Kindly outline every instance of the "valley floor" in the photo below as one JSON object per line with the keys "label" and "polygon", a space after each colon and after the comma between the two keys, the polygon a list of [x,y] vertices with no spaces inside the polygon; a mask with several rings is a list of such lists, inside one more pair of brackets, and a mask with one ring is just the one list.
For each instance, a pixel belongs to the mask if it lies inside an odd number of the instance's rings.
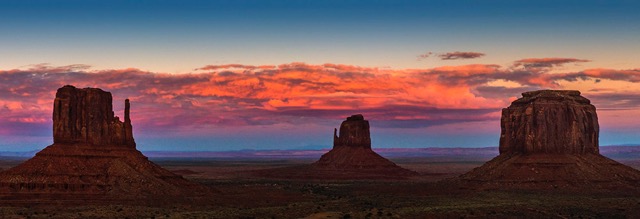
{"label": "valley floor", "polygon": [[[636,191],[603,192],[557,191],[534,192],[530,191],[478,191],[463,189],[452,183],[440,180],[454,177],[486,162],[491,157],[433,157],[429,158],[393,158],[392,160],[403,167],[419,172],[421,175],[410,180],[392,181],[369,180],[349,181],[337,181],[278,179],[265,179],[252,176],[251,171],[270,168],[291,166],[312,163],[311,159],[155,159],[153,161],[170,170],[182,174],[188,179],[202,183],[216,190],[217,194],[205,203],[187,203],[159,206],[141,206],[116,204],[102,205],[68,206],[64,202],[0,207],[0,218],[225,218],[499,218],[640,218],[640,194]],[[17,164],[20,160],[3,159],[0,163],[0,168],[5,169]],[[624,163],[638,169],[638,162],[631,160],[619,160]]]}

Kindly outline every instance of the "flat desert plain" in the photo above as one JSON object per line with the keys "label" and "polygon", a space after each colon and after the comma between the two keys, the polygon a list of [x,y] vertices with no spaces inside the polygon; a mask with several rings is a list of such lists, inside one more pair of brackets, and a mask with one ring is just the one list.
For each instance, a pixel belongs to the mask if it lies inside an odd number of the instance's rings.
{"label": "flat desert plain", "polygon": [[[309,164],[318,159],[314,156],[294,157],[281,156],[273,157],[239,156],[235,157],[151,157],[152,161],[190,180],[213,188],[216,194],[208,200],[149,206],[144,204],[118,203],[95,205],[70,205],[64,201],[41,203],[4,203],[0,210],[2,218],[299,218],[506,218],[640,218],[640,193],[636,191],[620,191],[532,190],[476,190],[462,187],[448,180],[479,166],[492,158],[492,154],[446,154],[414,157],[387,153],[388,158],[402,167],[418,172],[417,176],[404,180],[317,180],[260,178],[253,173],[260,170]],[[640,161],[634,151],[622,151],[603,153],[613,159],[640,170]],[[0,168],[6,169],[25,161],[25,157],[1,157]]]}

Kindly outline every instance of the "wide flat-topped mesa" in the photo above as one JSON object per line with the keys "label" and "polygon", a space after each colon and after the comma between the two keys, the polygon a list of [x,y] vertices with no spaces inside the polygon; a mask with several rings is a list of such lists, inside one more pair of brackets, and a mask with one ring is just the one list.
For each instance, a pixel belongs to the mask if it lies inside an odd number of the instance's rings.
{"label": "wide flat-topped mesa", "polygon": [[587,98],[581,96],[579,91],[551,90],[542,90],[523,93],[523,97],[516,100],[508,107],[502,110],[500,145],[499,149],[500,155],[458,178],[469,187],[493,189],[537,189],[576,188],[582,191],[593,189],[621,189],[638,188],[640,184],[640,171],[627,166],[600,155],[598,142],[599,128],[596,109]]}
{"label": "wide flat-topped mesa", "polygon": [[0,173],[0,204],[12,204],[11,200],[21,200],[21,203],[34,203],[50,201],[76,201],[80,203],[107,202],[117,200],[119,204],[123,201],[134,201],[138,203],[160,202],[164,200],[169,202],[209,193],[208,188],[191,182],[149,161],[136,147],[132,132],[129,101],[125,100],[125,122],[120,121],[113,113],[111,93],[95,88],[87,88],[79,89],[68,85],[58,89],[54,103],[53,123],[54,143],[39,152],[32,158],[19,165]]}
{"label": "wide flat-topped mesa", "polygon": [[110,92],[106,92],[97,88],[90,88],[78,89],[69,85],[58,89],[54,103],[53,120],[53,127],[54,143],[101,145],[118,145],[135,147],[135,142],[133,138],[131,121],[129,116],[130,110],[130,106],[129,99],[125,100],[125,122],[120,121],[118,117],[115,117],[112,108],[112,96]]}
{"label": "wide flat-topped mesa", "polygon": [[500,138],[500,153],[559,153],[563,154],[598,153],[598,141],[599,127],[596,109],[587,98],[582,97],[579,91],[551,90],[541,90],[522,93],[523,97],[515,101],[508,107],[502,110],[502,132]]}

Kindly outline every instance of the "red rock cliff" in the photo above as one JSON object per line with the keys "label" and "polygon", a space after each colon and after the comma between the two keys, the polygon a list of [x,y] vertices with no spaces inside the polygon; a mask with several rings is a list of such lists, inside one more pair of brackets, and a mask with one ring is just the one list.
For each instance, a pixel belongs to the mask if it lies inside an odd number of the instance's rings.
{"label": "red rock cliff", "polygon": [[510,153],[532,154],[536,153],[559,154],[572,154],[599,153],[598,137],[599,129],[598,120],[595,107],[591,104],[589,100],[581,96],[579,91],[567,90],[540,90],[522,93],[523,97],[514,101],[510,106],[502,110],[500,145],[499,149],[501,154]]}
{"label": "red rock cliff", "polygon": [[352,115],[342,122],[340,127],[339,136],[336,135],[337,131],[334,128],[334,144],[333,148],[346,147],[352,147],[371,148],[371,141],[369,127],[369,122],[364,119],[363,115],[360,114],[356,115]]}
{"label": "red rock cliff", "polygon": [[110,92],[106,92],[97,88],[88,88],[80,89],[67,85],[57,90],[56,97],[54,102],[53,121],[53,127],[54,143],[61,144],[74,144],[79,143],[91,145],[119,145],[133,147],[135,148],[135,142],[133,138],[131,121],[129,116],[130,106],[129,100],[125,100],[125,121],[121,122],[118,117],[115,117],[112,108],[112,96]]}

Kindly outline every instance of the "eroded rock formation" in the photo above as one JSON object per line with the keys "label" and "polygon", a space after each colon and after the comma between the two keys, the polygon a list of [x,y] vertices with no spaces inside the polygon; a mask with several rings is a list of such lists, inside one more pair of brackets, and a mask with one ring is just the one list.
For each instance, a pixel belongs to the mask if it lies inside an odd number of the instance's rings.
{"label": "eroded rock formation", "polygon": [[523,97],[514,101],[510,106],[502,110],[500,145],[499,149],[500,155],[481,166],[459,177],[468,186],[495,189],[522,188],[526,189],[583,188],[595,189],[599,188],[618,189],[632,187],[637,187],[640,180],[640,171],[624,165],[600,155],[598,142],[599,128],[596,110],[589,100],[581,96],[579,91],[555,90],[541,90],[523,93]]}
{"label": "eroded rock formation", "polygon": [[78,89],[72,86],[68,85],[58,89],[54,103],[53,120],[53,127],[54,143],[65,144],[109,145],[117,145],[122,146],[135,147],[135,142],[133,138],[130,116],[130,104],[129,99],[125,100],[125,122],[120,121],[118,117],[115,117],[112,108],[112,97],[110,92],[106,92],[97,88],[92,88]]}
{"label": "eroded rock formation", "polygon": [[334,129],[334,144],[333,149],[321,156],[319,160],[310,165],[291,168],[285,168],[263,171],[259,171],[258,175],[271,177],[284,178],[329,179],[400,179],[412,176],[418,173],[403,168],[374,152],[371,148],[371,140],[369,128],[369,123],[362,115],[358,114],[349,117],[341,123],[340,130]]}
{"label": "eroded rock formation", "polygon": [[529,154],[533,153],[568,154],[598,153],[598,142],[599,126],[595,107],[591,105],[589,100],[581,96],[579,91],[564,91],[541,90],[523,93],[523,97],[515,101],[508,107],[502,110],[500,145],[500,153],[516,153]]}
{"label": "eroded rock formation", "polygon": [[208,189],[160,167],[149,160],[135,148],[130,115],[130,103],[126,99],[124,122],[115,117],[112,108],[112,94],[96,88],[79,89],[68,85],[57,90],[53,116],[54,143],[37,153],[34,157],[15,167],[0,173],[0,200],[8,201],[15,200],[31,201],[62,200],[72,200],[88,203],[115,200],[144,200],[159,201],[171,197],[179,197],[207,193]]}
{"label": "eroded rock formation", "polygon": [[334,137],[333,148],[346,147],[350,147],[371,148],[371,143],[369,122],[364,119],[363,115],[359,114],[357,115],[353,115],[349,117],[341,123],[340,128],[339,137],[337,134],[337,129],[334,129]]}

